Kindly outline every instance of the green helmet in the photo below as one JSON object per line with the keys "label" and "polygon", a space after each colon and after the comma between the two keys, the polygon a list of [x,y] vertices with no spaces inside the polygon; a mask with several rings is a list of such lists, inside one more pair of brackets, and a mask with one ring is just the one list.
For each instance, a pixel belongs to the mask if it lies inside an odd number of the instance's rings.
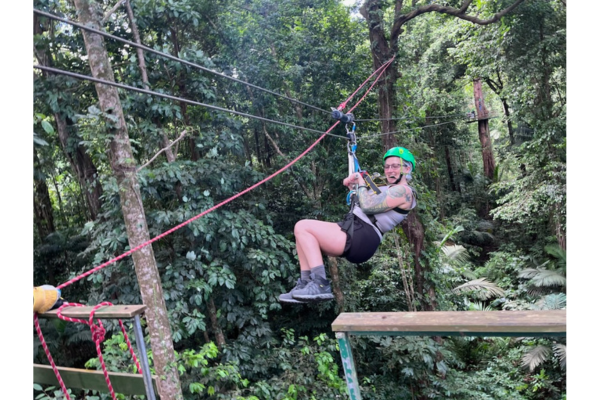
{"label": "green helmet", "polygon": [[411,163],[412,165],[413,172],[416,166],[416,162],[414,157],[412,153],[407,149],[402,147],[395,147],[388,150],[383,157],[383,161],[385,164],[385,159],[392,156],[400,158]]}

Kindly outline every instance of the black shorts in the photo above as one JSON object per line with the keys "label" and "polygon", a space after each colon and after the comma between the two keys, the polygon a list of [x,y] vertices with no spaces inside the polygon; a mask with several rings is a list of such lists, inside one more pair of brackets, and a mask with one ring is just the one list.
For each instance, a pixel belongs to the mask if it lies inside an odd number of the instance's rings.
{"label": "black shorts", "polygon": [[[372,257],[376,251],[380,243],[380,238],[374,227],[364,222],[354,214],[354,230],[352,238],[346,232],[347,236],[344,250],[342,257],[353,263],[361,263],[366,261]],[[336,223],[341,227],[343,222]]]}

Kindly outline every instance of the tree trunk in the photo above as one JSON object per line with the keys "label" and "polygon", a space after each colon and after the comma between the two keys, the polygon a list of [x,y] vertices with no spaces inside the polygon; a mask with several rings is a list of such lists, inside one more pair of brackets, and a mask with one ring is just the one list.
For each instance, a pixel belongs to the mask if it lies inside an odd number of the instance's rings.
{"label": "tree trunk", "polygon": [[214,332],[218,348],[221,349],[225,346],[226,342],[225,338],[217,318],[217,310],[212,296],[210,296],[207,302],[207,308],[212,327],[213,332]]}
{"label": "tree trunk", "polygon": [[[34,222],[37,229],[40,240],[44,241],[45,238],[51,233],[55,231],[55,228],[53,218],[53,210],[47,185],[44,179],[36,179],[34,174]],[[34,166],[39,169],[39,159],[35,150],[34,151]]]}
{"label": "tree trunk", "polygon": [[[128,236],[130,248],[134,248],[150,239],[136,174],[136,167],[128,135],[127,127],[117,90],[115,87],[95,83],[102,113],[116,117],[116,121],[106,118],[106,126],[113,138],[110,144],[109,157],[112,169],[116,177],[120,195],[120,201]],[[163,399],[183,399],[178,371],[175,366],[175,359],[171,331],[160,278],[154,256],[152,246],[147,246],[132,254],[143,302],[147,307],[146,316],[156,372],[159,377],[157,381],[159,396]],[[84,31],[84,39],[91,70],[94,77],[114,82],[114,76],[102,36]],[[101,9],[93,0],[74,0],[80,23],[101,30],[100,21],[102,17]]]}
{"label": "tree trunk", "polygon": [[[130,24],[135,43],[141,44],[141,40],[137,26],[135,22],[133,11],[129,0],[125,1],[126,10]],[[136,50],[138,58],[138,63],[140,70],[142,78],[144,89],[149,89],[149,84],[145,62],[144,53],[141,48],[137,47]]]}
{"label": "tree trunk", "polygon": [[484,102],[484,99],[480,80],[476,79],[474,82],[474,97],[476,110],[477,114],[479,138],[481,145],[481,150],[482,152],[484,175],[489,179],[490,183],[494,181],[495,162],[493,152],[491,139],[489,131],[489,114]]}
{"label": "tree trunk", "polygon": [[331,277],[333,293],[335,297],[337,305],[338,311],[340,313],[344,311],[344,296],[341,290],[340,283],[338,265],[336,257],[328,256],[328,262],[330,275]]}
{"label": "tree trunk", "polygon": [[420,260],[420,256],[423,248],[424,240],[424,228],[417,216],[417,212],[413,210],[401,225],[404,232],[409,242],[413,248],[415,279],[415,286],[416,292],[422,302],[425,297],[424,289],[425,285],[425,280],[422,266]]}
{"label": "tree trunk", "polygon": [[515,144],[513,127],[510,118],[510,111],[508,103],[506,99],[503,95],[502,91],[504,87],[499,71],[497,71],[497,79],[498,80],[494,81],[490,78],[486,78],[485,81],[488,85],[499,97],[501,101],[505,117],[506,117],[509,140],[511,145]]}
{"label": "tree trunk", "polygon": [[456,191],[460,193],[460,186],[457,186],[455,182],[455,178],[454,174],[448,145],[444,146],[445,151],[445,155],[450,184],[451,184],[451,189],[452,191]]}
{"label": "tree trunk", "polygon": [[[84,196],[89,214],[90,220],[96,220],[102,204],[100,199],[102,195],[102,187],[97,179],[97,170],[90,156],[88,155],[84,146],[80,144],[81,138],[76,134],[72,132],[74,127],[68,116],[63,115],[59,112],[54,112],[54,116],[57,126],[57,130],[62,149],[70,164],[73,172],[79,184]],[[52,58],[44,49],[35,49],[35,54],[40,65],[53,67]],[[39,21],[37,14],[34,14],[34,34],[42,34],[45,29]],[[48,73],[43,72],[44,76]]]}
{"label": "tree trunk", "polygon": [[501,100],[505,117],[506,117],[508,133],[511,146],[515,144],[514,134],[514,131],[510,117],[510,110],[507,102],[505,99],[501,98]]}
{"label": "tree trunk", "polygon": [[[195,133],[194,135],[193,133],[187,137],[186,141],[188,144],[190,152],[190,158],[192,161],[196,161],[200,159],[200,154],[196,145]],[[172,44],[173,42],[173,48],[174,56],[179,57],[180,47],[177,27],[175,22],[169,21],[172,25],[170,29]],[[185,69],[183,69],[177,74],[176,81],[179,91],[179,96],[185,99],[186,95],[185,74]],[[184,124],[186,128],[190,125],[189,116],[187,113],[187,108],[188,104],[180,100],[179,104]]]}
{"label": "tree trunk", "polygon": [[[371,50],[373,61],[373,66],[375,70],[381,67],[384,63],[392,58],[397,52],[397,40],[388,40],[384,31],[385,23],[383,19],[383,12],[381,0],[367,0],[360,9],[360,12],[369,24],[369,38],[371,45]],[[385,71],[382,76],[378,85],[378,103],[379,117],[381,120],[381,128],[383,144],[383,149],[387,150],[398,145],[396,137],[392,134],[386,134],[396,130],[395,120],[391,120],[396,104],[394,86],[398,77],[395,61]]]}
{"label": "tree trunk", "polygon": [[59,138],[62,148],[70,163],[80,185],[81,189],[84,194],[91,220],[96,220],[100,212],[102,203],[101,198],[103,192],[101,184],[98,181],[98,173],[93,161],[86,151],[85,147],[79,144],[81,139],[76,135],[71,133],[74,128],[71,120],[55,113],[55,117]]}
{"label": "tree trunk", "polygon": [[489,132],[489,120],[485,119],[486,120],[478,120],[478,126],[479,138],[481,145],[481,150],[482,154],[484,175],[492,182],[494,181],[495,162],[493,152],[491,138]]}

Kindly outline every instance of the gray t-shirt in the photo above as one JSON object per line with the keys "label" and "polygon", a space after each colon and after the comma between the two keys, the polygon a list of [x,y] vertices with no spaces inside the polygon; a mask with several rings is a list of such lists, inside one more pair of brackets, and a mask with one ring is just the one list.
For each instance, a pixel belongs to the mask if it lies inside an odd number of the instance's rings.
{"label": "gray t-shirt", "polygon": [[[391,210],[373,215],[376,221],[376,227],[371,221],[369,217],[360,207],[358,203],[354,208],[353,213],[366,223],[377,228],[375,230],[382,240],[382,233],[386,233],[402,222],[406,218],[407,214],[402,214],[395,211]],[[378,187],[382,193],[386,193],[390,186],[387,185]],[[413,200],[410,209],[411,210],[416,207],[416,198],[413,190]]]}

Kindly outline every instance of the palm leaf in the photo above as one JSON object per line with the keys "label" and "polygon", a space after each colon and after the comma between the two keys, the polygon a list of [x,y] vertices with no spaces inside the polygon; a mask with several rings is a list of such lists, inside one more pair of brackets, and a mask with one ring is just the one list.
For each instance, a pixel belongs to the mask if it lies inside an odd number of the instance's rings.
{"label": "palm leaf", "polygon": [[493,297],[504,297],[504,290],[497,286],[495,283],[487,281],[486,278],[481,278],[479,279],[472,280],[457,287],[452,290],[454,293],[475,292],[475,295],[484,300]]}
{"label": "palm leaf", "polygon": [[561,272],[553,270],[547,270],[543,269],[545,270],[540,270],[540,273],[536,277],[531,280],[531,283],[538,287],[559,286],[566,286],[566,278]]}
{"label": "palm leaf", "polygon": [[548,245],[544,248],[547,253],[557,259],[559,267],[565,268],[566,266],[566,251],[564,250],[559,246],[555,244],[553,245]]}
{"label": "palm leaf", "polygon": [[561,368],[564,369],[566,366],[566,359],[567,355],[566,351],[566,345],[558,343],[557,343],[553,345],[554,354],[559,358]]}
{"label": "palm leaf", "polygon": [[545,287],[527,286],[527,292],[530,296],[535,297],[542,297],[549,294],[553,292],[552,289],[546,288]]}
{"label": "palm leaf", "polygon": [[464,229],[463,227],[459,225],[453,229],[447,234],[446,234],[439,245],[442,246],[443,246],[448,239],[454,235],[454,234],[459,233],[464,231]]}
{"label": "palm leaf", "polygon": [[542,268],[527,268],[519,273],[520,278],[530,279],[532,281],[530,283],[537,287],[560,286],[566,286],[566,278],[561,271],[555,270],[550,270]]}
{"label": "palm leaf", "polygon": [[536,277],[539,272],[539,270],[535,268],[526,268],[520,272],[518,276],[519,278],[530,279]]}
{"label": "palm leaf", "polygon": [[535,368],[539,365],[544,362],[551,353],[551,349],[546,346],[536,346],[524,355],[521,360],[521,366],[525,368],[529,368],[530,372],[533,372]]}
{"label": "palm leaf", "polygon": [[468,257],[467,249],[461,245],[452,245],[450,246],[442,246],[441,250],[448,259],[452,261],[463,262],[468,261],[469,255]]}
{"label": "palm leaf", "polygon": [[466,270],[466,269],[462,271],[462,276],[468,279],[472,280],[477,279],[477,274],[474,272],[470,270]]}

